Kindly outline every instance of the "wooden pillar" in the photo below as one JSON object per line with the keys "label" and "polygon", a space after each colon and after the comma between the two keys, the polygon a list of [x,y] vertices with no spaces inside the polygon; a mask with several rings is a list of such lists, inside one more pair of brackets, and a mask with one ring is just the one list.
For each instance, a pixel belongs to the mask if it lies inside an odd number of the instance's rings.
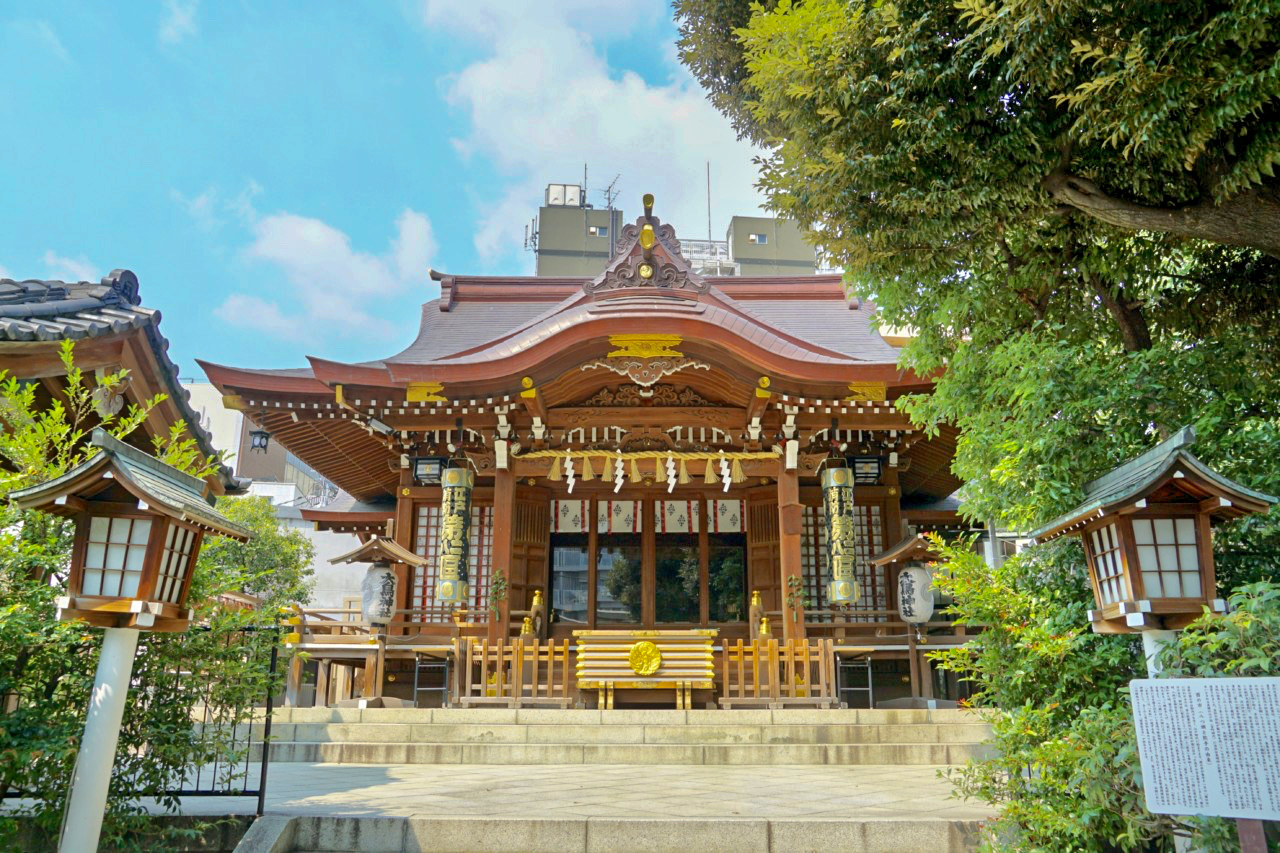
{"label": "wooden pillar", "polygon": [[302,680],[303,662],[301,655],[295,653],[290,659],[287,672],[286,683],[285,705],[291,707],[299,707]]}
{"label": "wooden pillar", "polygon": [[501,571],[507,582],[507,592],[498,604],[497,613],[492,608],[488,612],[488,623],[487,638],[490,643],[506,638],[509,632],[511,603],[510,598],[514,533],[515,477],[511,469],[495,469],[494,474],[494,490],[490,590],[497,572]]}
{"label": "wooden pillar", "polygon": [[918,656],[915,634],[913,627],[909,625],[907,630],[911,695],[913,699],[921,697],[920,672],[920,660]]}
{"label": "wooden pillar", "polygon": [[929,662],[926,657],[927,652],[923,651],[917,651],[922,684],[922,694],[923,698],[930,699],[934,698],[933,674]]}
{"label": "wooden pillar", "polygon": [[[882,474],[882,482],[887,488],[887,496],[884,500],[882,522],[883,548],[891,548],[905,537],[906,531],[901,515],[901,498],[898,468],[886,466]],[[883,578],[879,581],[885,583],[885,607],[890,610],[897,609],[898,599],[895,567],[891,564],[883,567]]]}
{"label": "wooden pillar", "polygon": [[699,589],[700,599],[699,623],[703,626],[709,625],[709,536],[710,519],[708,513],[709,504],[703,495],[698,495],[696,499],[699,527],[698,540],[700,575]]}
{"label": "wooden pillar", "polygon": [[329,677],[332,664],[330,660],[317,660],[317,674],[315,694],[313,705],[316,707],[327,707],[328,702]]}
{"label": "wooden pillar", "polygon": [[783,617],[783,639],[803,639],[805,635],[803,607],[789,605],[793,588],[803,590],[801,551],[803,520],[803,508],[799,496],[799,471],[785,469],[780,472],[777,483],[779,520],[780,578],[780,594]]}
{"label": "wooden pillar", "polygon": [[[393,540],[399,545],[409,551],[414,552],[414,504],[408,492],[412,483],[412,473],[410,469],[400,469],[400,488],[391,532]],[[414,579],[411,568],[404,564],[396,564],[394,568],[397,582],[396,607],[400,611],[409,608],[411,602],[410,598]],[[408,634],[411,630],[407,625],[388,632]],[[407,614],[395,614],[392,620],[407,619]],[[428,590],[426,595],[432,595],[433,591]]]}
{"label": "wooden pillar", "polygon": [[365,657],[362,675],[362,683],[361,696],[364,698],[375,698],[377,687],[377,652],[369,652]]}

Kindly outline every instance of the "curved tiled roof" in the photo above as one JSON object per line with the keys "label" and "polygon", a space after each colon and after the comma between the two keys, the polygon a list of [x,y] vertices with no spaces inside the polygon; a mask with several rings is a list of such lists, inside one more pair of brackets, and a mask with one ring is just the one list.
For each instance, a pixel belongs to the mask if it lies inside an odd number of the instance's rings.
{"label": "curved tiled roof", "polygon": [[[116,269],[98,282],[67,282],[52,280],[26,280],[0,279],[0,341],[37,342],[86,339],[124,333],[136,329],[143,330],[158,364],[165,392],[177,407],[187,427],[203,454],[210,456],[216,453],[210,435],[201,427],[199,417],[190,405],[189,394],[178,381],[178,368],[168,356],[169,343],[159,331],[160,311],[140,306],[138,278],[131,270]],[[242,492],[249,484],[233,475],[228,467],[220,466],[219,478],[228,493]]]}

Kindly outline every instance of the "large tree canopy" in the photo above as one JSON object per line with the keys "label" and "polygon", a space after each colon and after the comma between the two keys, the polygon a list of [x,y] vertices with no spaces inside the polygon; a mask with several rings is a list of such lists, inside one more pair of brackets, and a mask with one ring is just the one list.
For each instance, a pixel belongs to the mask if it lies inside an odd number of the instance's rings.
{"label": "large tree canopy", "polygon": [[827,254],[850,271],[851,285],[879,304],[883,322],[919,331],[904,360],[919,371],[946,370],[935,394],[911,402],[914,416],[928,425],[948,420],[963,429],[955,472],[967,480],[967,511],[1025,525],[1070,503],[1080,482],[1184,422],[1198,425],[1209,460],[1254,484],[1280,484],[1279,377],[1280,240],[1275,239],[1272,166],[1280,151],[1271,117],[1278,91],[1270,4],[1115,3],[1100,11],[1083,2],[1021,2],[783,0],[770,7],[720,0],[678,1],[682,57],[738,128],[766,147],[760,181],[772,207],[808,228]]}

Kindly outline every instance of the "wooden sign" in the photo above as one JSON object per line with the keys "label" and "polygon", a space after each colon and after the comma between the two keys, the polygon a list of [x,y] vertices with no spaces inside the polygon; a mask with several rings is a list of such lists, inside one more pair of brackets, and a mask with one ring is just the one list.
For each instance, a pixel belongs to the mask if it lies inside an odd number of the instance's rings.
{"label": "wooden sign", "polygon": [[1181,678],[1132,680],[1130,686],[1147,807],[1152,813],[1280,820],[1280,677],[1272,678]]}

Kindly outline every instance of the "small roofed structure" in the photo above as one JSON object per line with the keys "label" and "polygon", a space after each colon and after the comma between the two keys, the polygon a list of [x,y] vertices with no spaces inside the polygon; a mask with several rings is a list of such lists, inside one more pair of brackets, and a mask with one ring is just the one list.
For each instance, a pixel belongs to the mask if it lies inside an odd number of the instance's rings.
{"label": "small roofed structure", "polygon": [[871,565],[878,567],[891,567],[896,565],[917,562],[935,562],[938,558],[934,544],[922,533],[905,538],[870,559]]}
{"label": "small roofed structure", "polygon": [[72,594],[58,599],[59,620],[80,620],[99,627],[124,627],[166,631],[184,631],[192,616],[185,606],[194,566],[204,535],[213,534],[248,542],[250,531],[219,514],[205,495],[206,483],[124,443],[97,428],[88,442],[100,451],[58,478],[10,494],[10,498],[22,509],[36,509],[76,520],[76,530],[68,589]]}
{"label": "small roofed structure", "polygon": [[1206,604],[1219,611],[1226,607],[1216,596],[1211,524],[1265,511],[1279,499],[1248,488],[1211,470],[1188,451],[1195,440],[1194,430],[1188,426],[1142,455],[1085,485],[1085,502],[1030,534],[1039,543],[1072,533],[1082,535],[1098,609],[1089,613],[1096,632],[1121,633],[1155,629],[1179,629],[1201,615]]}
{"label": "small roofed structure", "polygon": [[393,540],[380,536],[375,536],[350,552],[330,559],[330,564],[357,563],[401,563],[419,569],[427,564],[426,560],[401,546]]}

